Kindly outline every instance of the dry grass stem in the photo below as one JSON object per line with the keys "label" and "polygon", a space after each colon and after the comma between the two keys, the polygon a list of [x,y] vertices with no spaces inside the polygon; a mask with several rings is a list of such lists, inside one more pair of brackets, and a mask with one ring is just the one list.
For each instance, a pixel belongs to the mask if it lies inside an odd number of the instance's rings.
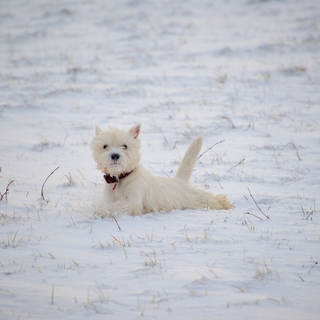
{"label": "dry grass stem", "polygon": [[6,187],[6,191],[2,194],[0,191],[0,202],[5,196],[5,198],[7,202],[7,198],[9,191],[9,186],[15,181],[13,180],[11,181],[10,181]]}
{"label": "dry grass stem", "polygon": [[121,231],[121,227],[120,227],[116,218],[114,217],[112,217],[116,223],[120,231]]}
{"label": "dry grass stem", "polygon": [[58,166],[56,169],[51,172],[45,180],[42,186],[41,191],[41,197],[44,201],[45,200],[44,195],[44,188],[45,184],[47,181],[54,173],[56,171],[60,168]]}
{"label": "dry grass stem", "polygon": [[[316,211],[314,210],[313,210],[305,212],[304,208],[303,208],[301,204],[301,208],[304,216],[306,216],[306,220],[308,220],[310,216],[314,215],[312,214]],[[312,217],[311,218],[310,220],[312,220]]]}
{"label": "dry grass stem", "polygon": [[317,263],[319,262],[313,261],[314,263],[311,267],[309,271],[307,272],[310,273],[315,266],[319,264]]}
{"label": "dry grass stem", "polygon": [[231,125],[232,129],[235,129],[236,127],[230,118],[226,116],[221,116],[221,118],[226,119]]}

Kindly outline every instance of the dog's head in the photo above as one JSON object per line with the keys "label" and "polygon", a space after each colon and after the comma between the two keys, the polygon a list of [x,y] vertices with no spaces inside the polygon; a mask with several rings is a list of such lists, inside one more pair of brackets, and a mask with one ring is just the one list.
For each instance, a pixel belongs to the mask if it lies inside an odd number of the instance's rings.
{"label": "dog's head", "polygon": [[91,143],[91,147],[93,151],[93,157],[97,164],[97,168],[106,174],[117,177],[122,173],[130,172],[137,166],[140,161],[140,150],[141,144],[139,139],[140,127],[140,123],[127,131],[115,128],[105,131],[102,130],[96,125],[96,134]]}

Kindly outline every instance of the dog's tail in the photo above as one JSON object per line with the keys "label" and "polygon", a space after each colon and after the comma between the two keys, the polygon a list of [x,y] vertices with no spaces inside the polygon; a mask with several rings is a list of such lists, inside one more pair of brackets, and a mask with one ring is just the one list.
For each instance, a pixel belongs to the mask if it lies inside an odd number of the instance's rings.
{"label": "dog's tail", "polygon": [[184,156],[178,169],[177,173],[175,177],[178,178],[182,179],[186,181],[189,181],[194,167],[198,159],[199,154],[202,146],[203,136],[198,136],[189,147]]}

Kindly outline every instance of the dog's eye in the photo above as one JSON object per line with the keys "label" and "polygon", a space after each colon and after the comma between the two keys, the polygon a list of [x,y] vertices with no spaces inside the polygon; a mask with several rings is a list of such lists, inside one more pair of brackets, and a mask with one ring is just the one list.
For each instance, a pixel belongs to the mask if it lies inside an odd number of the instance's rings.
{"label": "dog's eye", "polygon": [[103,149],[105,149],[109,146],[107,145],[105,145],[104,144]]}
{"label": "dog's eye", "polygon": [[122,149],[127,149],[127,145],[124,144],[122,147],[124,148]]}

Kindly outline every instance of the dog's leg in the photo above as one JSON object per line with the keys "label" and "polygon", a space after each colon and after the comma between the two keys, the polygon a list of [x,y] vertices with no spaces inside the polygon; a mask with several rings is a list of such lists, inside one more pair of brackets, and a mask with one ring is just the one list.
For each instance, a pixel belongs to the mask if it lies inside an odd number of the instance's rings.
{"label": "dog's leg", "polygon": [[104,213],[104,217],[108,216],[113,217],[115,217],[120,214],[126,214],[134,216],[138,216],[142,214],[142,210],[141,205],[138,204],[140,203],[128,201],[127,199],[120,199],[108,206],[108,207],[105,214]]}
{"label": "dog's leg", "polygon": [[134,195],[127,196],[125,197],[120,199],[116,202],[113,205],[114,210],[116,210],[118,214],[119,213],[126,214],[134,216],[139,216],[143,214],[142,201],[141,197],[138,193]]}
{"label": "dog's leg", "polygon": [[136,201],[126,201],[126,202],[122,207],[122,212],[125,213],[126,213],[132,216],[138,216],[142,215],[143,212],[142,207],[140,203]]}

